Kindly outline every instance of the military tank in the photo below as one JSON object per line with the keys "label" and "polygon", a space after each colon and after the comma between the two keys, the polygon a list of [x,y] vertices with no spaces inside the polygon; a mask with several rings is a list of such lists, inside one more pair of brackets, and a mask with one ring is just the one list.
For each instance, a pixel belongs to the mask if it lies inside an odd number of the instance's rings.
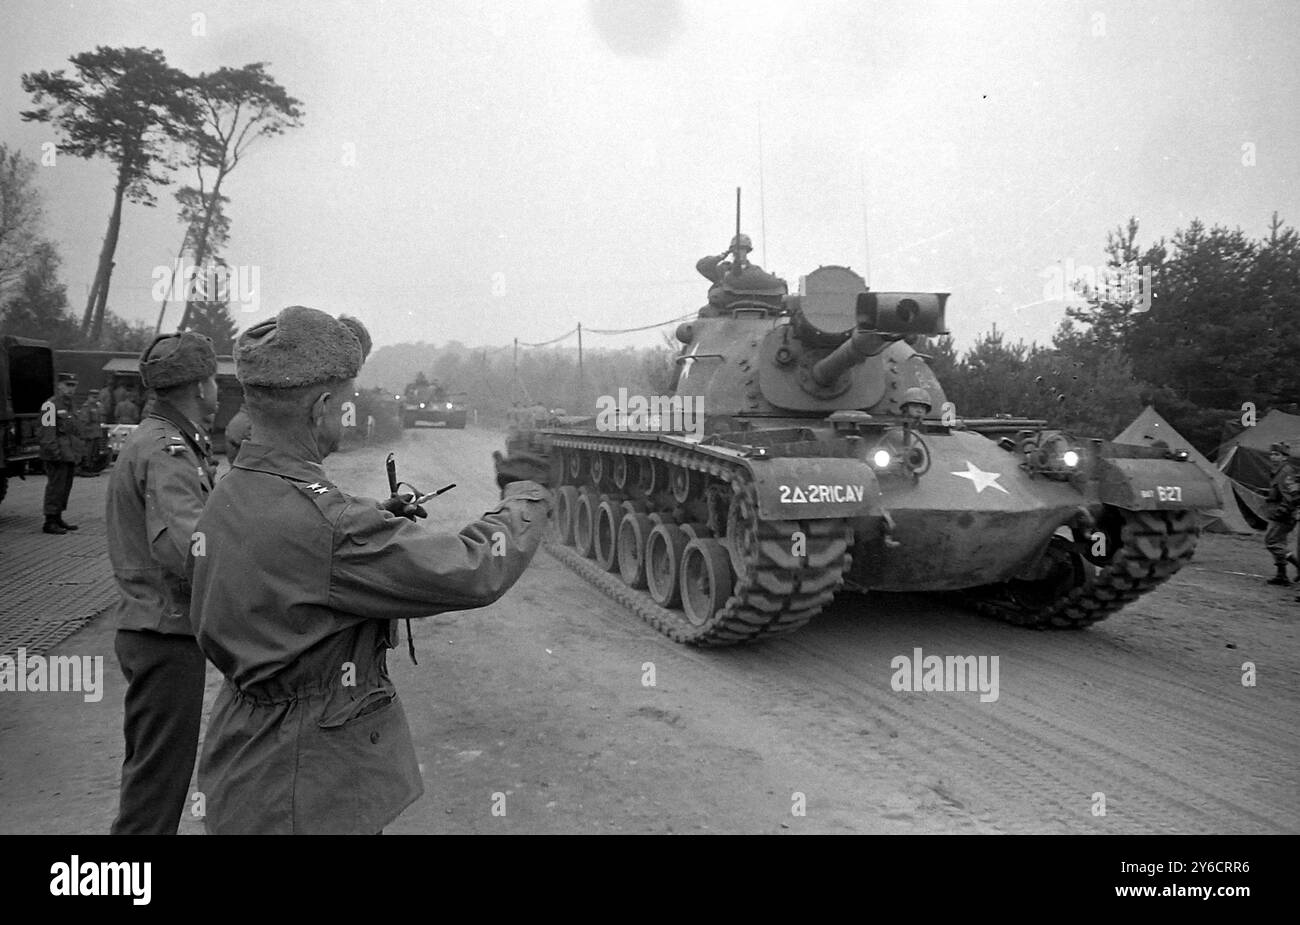
{"label": "military tank", "polygon": [[665,396],[603,396],[587,425],[542,428],[529,435],[552,452],[558,488],[552,551],[673,639],[697,645],[725,645],[771,638],[799,629],[843,591],[953,592],[984,614],[1025,626],[1079,628],[1103,619],[1165,582],[1190,560],[1198,539],[1196,512],[1221,505],[1214,484],[1182,453],[1081,438],[1028,418],[961,419],[916,344],[917,338],[945,333],[946,292],[874,292],[848,267],[828,266],[805,276],[797,294],[751,285],[706,308],[675,332],[682,345],[673,393]]}

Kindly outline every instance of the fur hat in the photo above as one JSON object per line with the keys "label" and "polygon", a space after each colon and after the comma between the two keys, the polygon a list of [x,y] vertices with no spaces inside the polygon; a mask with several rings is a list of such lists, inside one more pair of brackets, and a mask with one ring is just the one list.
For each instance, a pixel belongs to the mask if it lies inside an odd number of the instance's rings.
{"label": "fur hat", "polygon": [[146,388],[163,389],[203,380],[215,375],[217,368],[216,354],[211,339],[204,335],[189,330],[157,336],[141,355],[139,366],[142,381]]}
{"label": "fur hat", "polygon": [[332,380],[347,380],[355,378],[370,349],[372,338],[359,320],[345,316],[337,319],[319,310],[301,306],[292,306],[282,310],[277,317],[249,328],[237,340],[235,353],[237,378],[242,385],[263,388],[292,388],[316,384]]}

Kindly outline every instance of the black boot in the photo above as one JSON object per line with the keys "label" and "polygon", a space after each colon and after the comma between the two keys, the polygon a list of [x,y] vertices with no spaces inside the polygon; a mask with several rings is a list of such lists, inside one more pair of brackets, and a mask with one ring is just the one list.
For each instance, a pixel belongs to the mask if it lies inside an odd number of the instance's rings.
{"label": "black boot", "polygon": [[1268,584],[1285,586],[1291,584],[1290,580],[1288,576],[1286,562],[1284,561],[1276,564],[1276,575],[1267,581]]}
{"label": "black boot", "polygon": [[1291,553],[1286,556],[1286,561],[1296,568],[1297,572],[1297,579],[1300,579],[1300,561],[1295,553]]}
{"label": "black boot", "polygon": [[59,535],[68,533],[67,529],[60,525],[57,518],[51,518],[47,517],[43,527],[43,532],[49,534],[54,534]]}
{"label": "black boot", "polygon": [[74,531],[78,529],[78,525],[73,525],[68,523],[63,520],[61,514],[56,519],[58,526],[62,527],[66,531]]}

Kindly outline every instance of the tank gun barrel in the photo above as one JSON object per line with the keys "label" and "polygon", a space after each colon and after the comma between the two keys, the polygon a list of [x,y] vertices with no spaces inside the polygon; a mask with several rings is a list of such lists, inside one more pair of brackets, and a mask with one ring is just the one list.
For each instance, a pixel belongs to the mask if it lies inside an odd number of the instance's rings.
{"label": "tank gun barrel", "polygon": [[854,330],[849,338],[829,355],[812,365],[811,373],[813,380],[819,385],[826,387],[833,385],[843,373],[852,367],[879,353],[892,341],[902,336],[887,336],[875,331],[858,328]]}
{"label": "tank gun barrel", "polygon": [[850,336],[830,354],[813,365],[811,371],[812,378],[820,386],[829,387],[850,368],[881,352],[890,343],[912,334],[932,336],[945,333],[944,312],[949,293],[867,292],[857,295],[856,308],[857,325]]}

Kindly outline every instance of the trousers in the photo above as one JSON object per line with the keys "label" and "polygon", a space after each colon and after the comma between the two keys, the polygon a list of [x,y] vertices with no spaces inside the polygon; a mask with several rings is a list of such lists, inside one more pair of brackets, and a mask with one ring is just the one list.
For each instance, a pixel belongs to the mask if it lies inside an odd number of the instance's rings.
{"label": "trousers", "polygon": [[112,834],[176,834],[186,802],[199,743],[206,660],[193,637],[133,630],[117,630],[114,649],[127,682],[123,725],[125,749],[121,780],[119,812],[111,830]]}
{"label": "trousers", "polygon": [[[1295,525],[1291,523],[1269,521],[1265,534],[1265,546],[1273,558],[1276,565],[1280,567],[1284,565],[1286,561],[1288,538]],[[1300,533],[1297,533],[1297,557],[1300,558]]]}
{"label": "trousers", "polygon": [[76,463],[45,460],[43,464],[47,480],[44,498],[43,512],[46,518],[57,518],[66,509],[74,477]]}

